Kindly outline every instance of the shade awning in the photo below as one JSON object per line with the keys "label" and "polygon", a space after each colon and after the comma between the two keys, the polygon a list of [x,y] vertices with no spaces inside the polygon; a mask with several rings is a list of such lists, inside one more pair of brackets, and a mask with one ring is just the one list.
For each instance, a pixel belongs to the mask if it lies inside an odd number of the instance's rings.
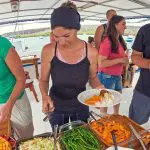
{"label": "shade awning", "polygon": [[[102,22],[107,20],[105,14],[108,9],[115,9],[119,15],[121,15],[127,18],[128,19],[138,19],[139,23],[141,20],[141,22],[145,21],[150,18],[150,0],[73,0],[73,1],[77,6],[82,20],[91,20],[98,21]],[[59,7],[63,2],[66,2],[66,0],[0,0],[0,25],[19,22],[30,21],[49,21],[50,19],[51,14],[55,8]]]}

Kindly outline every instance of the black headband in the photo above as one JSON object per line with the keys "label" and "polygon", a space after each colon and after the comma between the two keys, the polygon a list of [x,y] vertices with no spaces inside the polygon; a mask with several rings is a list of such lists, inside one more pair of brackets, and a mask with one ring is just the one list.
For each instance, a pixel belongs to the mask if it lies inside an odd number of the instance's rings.
{"label": "black headband", "polygon": [[79,30],[80,28],[80,17],[79,13],[75,10],[71,8],[62,7],[58,7],[60,8],[55,9],[51,15],[51,29],[53,29],[57,26],[61,26],[66,28],[70,28]]}

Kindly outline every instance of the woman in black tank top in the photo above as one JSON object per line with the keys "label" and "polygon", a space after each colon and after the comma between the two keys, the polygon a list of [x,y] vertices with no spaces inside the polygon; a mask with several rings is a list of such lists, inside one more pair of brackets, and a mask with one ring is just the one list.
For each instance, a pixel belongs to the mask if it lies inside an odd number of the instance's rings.
{"label": "woman in black tank top", "polygon": [[[89,116],[88,111],[89,113],[89,108],[86,106],[80,103],[77,99],[78,94],[86,89],[86,84],[89,80],[90,85],[94,88],[102,88],[101,84],[97,77],[97,50],[91,46],[81,40],[77,36],[77,31],[80,27],[80,21],[78,11],[71,8],[61,6],[54,11],[51,18],[51,24],[54,37],[55,37],[56,43],[49,44],[44,47],[42,52],[41,71],[40,87],[42,95],[43,103],[43,112],[48,113],[49,115],[49,120],[52,127],[53,128],[55,124],[61,125],[65,123],[69,122],[69,117],[71,121],[81,120],[86,122]],[[63,19],[64,15],[68,15],[67,18],[71,18],[68,23]],[[49,78],[51,74],[52,86],[49,91]]]}

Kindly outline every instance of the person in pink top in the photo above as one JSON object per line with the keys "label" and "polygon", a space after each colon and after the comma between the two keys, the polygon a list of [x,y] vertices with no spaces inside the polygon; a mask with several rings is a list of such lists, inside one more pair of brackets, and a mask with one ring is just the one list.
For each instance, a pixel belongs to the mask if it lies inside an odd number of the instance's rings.
{"label": "person in pink top", "polygon": [[[98,69],[98,77],[102,84],[108,89],[112,89],[117,91],[122,92],[122,84],[121,75],[123,71],[123,66],[127,65],[129,63],[128,58],[125,52],[126,50],[126,45],[124,41],[122,36],[126,27],[125,18],[121,16],[117,15],[115,17],[114,15],[110,21],[107,31],[107,33],[102,42],[100,46],[99,52]],[[118,104],[114,106],[114,113],[117,114],[119,113],[119,104]],[[103,107],[105,108],[100,108],[101,113],[107,113],[107,107]]]}

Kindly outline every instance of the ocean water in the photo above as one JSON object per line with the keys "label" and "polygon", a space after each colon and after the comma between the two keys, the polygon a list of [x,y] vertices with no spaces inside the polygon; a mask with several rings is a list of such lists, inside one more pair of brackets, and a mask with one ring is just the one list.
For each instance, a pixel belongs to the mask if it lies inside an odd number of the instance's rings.
{"label": "ocean water", "polygon": [[[10,40],[13,44],[15,47],[17,51],[20,56],[20,57],[25,56],[36,55],[40,57],[41,56],[41,52],[44,45],[48,44],[50,42],[50,38],[48,37],[31,37],[27,38],[23,38],[15,39],[10,39]],[[134,37],[124,37],[125,40],[127,44],[127,47],[129,50],[130,51],[133,49],[131,48],[134,40]],[[92,35],[78,35],[79,38],[85,41],[89,40],[88,39],[88,36],[94,36]]]}

